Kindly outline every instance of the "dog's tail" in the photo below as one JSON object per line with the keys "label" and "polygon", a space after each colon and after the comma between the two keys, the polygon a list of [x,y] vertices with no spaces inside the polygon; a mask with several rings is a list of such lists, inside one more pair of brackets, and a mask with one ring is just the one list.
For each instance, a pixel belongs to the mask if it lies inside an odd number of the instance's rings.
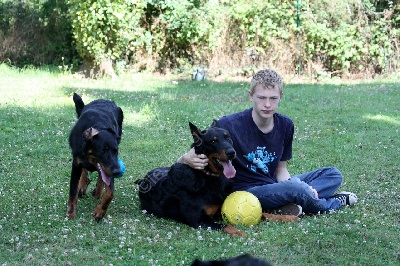
{"label": "dog's tail", "polygon": [[85,105],[82,99],[78,94],[74,93],[73,98],[73,100],[75,104],[77,116],[79,118]]}

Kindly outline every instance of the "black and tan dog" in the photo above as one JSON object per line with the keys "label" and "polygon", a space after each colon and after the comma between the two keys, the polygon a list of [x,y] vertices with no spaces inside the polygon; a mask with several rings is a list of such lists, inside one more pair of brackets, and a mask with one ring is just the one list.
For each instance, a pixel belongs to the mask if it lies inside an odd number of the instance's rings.
{"label": "black and tan dog", "polygon": [[[74,93],[73,98],[75,104],[78,120],[72,129],[69,138],[69,143],[73,156],[68,206],[66,215],[70,218],[75,218],[78,198],[84,196],[90,181],[88,177],[88,172],[97,171],[99,175],[96,186],[92,194],[100,201],[93,213],[93,217],[96,221],[100,221],[104,216],[113,197],[114,187],[114,176],[118,176],[121,171],[118,161],[118,149],[122,133],[123,111],[113,101],[103,100],[96,100],[86,105],[78,94]],[[101,194],[105,186],[104,196]]]}
{"label": "black and tan dog", "polygon": [[220,220],[220,209],[225,199],[229,194],[231,185],[227,178],[233,177],[236,172],[232,165],[232,161],[235,157],[236,153],[232,145],[232,141],[229,134],[226,130],[212,126],[208,130],[201,131],[194,125],[189,122],[190,129],[194,140],[193,146],[197,154],[204,154],[208,157],[209,161],[207,169],[203,170],[196,170],[184,164],[176,163],[170,167],[158,168],[151,171],[142,179],[135,181],[139,186],[139,197],[141,205],[141,209],[161,218],[169,218],[188,225],[195,228],[201,227],[215,229],[223,229],[224,231],[233,235],[243,233],[232,226],[225,226],[217,221]]}

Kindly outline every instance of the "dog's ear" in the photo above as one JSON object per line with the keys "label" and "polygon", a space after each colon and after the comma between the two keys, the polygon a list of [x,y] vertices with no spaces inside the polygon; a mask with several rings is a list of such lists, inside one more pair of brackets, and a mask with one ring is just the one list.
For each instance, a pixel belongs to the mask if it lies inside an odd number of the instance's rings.
{"label": "dog's ear", "polygon": [[[194,143],[193,143],[192,147],[199,147],[202,143],[201,137],[201,133],[197,127],[193,124],[190,121],[189,124],[192,136],[193,136]],[[196,148],[195,149],[196,151]]]}
{"label": "dog's ear", "polygon": [[85,105],[82,99],[78,94],[74,93],[73,96],[73,102],[74,100],[77,116],[78,119],[81,115],[82,111],[85,106]]}
{"label": "dog's ear", "polygon": [[98,134],[100,133],[98,132],[101,132],[96,129],[91,127],[87,129],[83,132],[83,135],[84,139],[89,140],[91,139]]}
{"label": "dog's ear", "polygon": [[189,126],[192,133],[195,131],[199,131],[197,127],[192,123],[189,121]]}
{"label": "dog's ear", "polygon": [[217,120],[213,119],[213,121],[211,125],[211,127],[218,127],[218,125]]}

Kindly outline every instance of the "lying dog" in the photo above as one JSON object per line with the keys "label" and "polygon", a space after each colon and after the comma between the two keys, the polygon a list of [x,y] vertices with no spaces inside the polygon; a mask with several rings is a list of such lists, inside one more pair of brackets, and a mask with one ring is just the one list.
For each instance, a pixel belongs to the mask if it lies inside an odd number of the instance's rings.
{"label": "lying dog", "polygon": [[[106,100],[96,100],[86,105],[78,94],[74,93],[73,98],[75,104],[78,120],[70,132],[69,143],[73,155],[68,206],[66,216],[75,219],[78,197],[83,197],[91,180],[88,177],[88,172],[97,171],[99,175],[95,189],[92,193],[94,197],[101,199],[93,213],[94,219],[98,222],[103,218],[113,197],[114,185],[114,176],[118,176],[121,171],[118,161],[118,149],[122,133],[123,111],[114,102]],[[101,194],[105,186],[105,192],[103,196]]]}
{"label": "lying dog", "polygon": [[208,130],[200,131],[196,126],[189,122],[190,129],[194,140],[193,146],[197,154],[205,154],[209,160],[208,167],[204,170],[196,170],[184,164],[176,163],[170,167],[158,168],[151,171],[142,179],[137,180],[135,183],[139,185],[139,197],[142,209],[160,218],[169,218],[188,225],[195,228],[201,227],[215,229],[222,229],[226,232],[232,235],[242,234],[243,233],[230,225],[225,226],[219,222],[221,213],[220,210],[225,199],[230,192],[231,185],[228,179],[234,176],[236,172],[231,163],[235,157],[236,153],[232,145],[232,141],[229,134],[226,130],[212,126]]}

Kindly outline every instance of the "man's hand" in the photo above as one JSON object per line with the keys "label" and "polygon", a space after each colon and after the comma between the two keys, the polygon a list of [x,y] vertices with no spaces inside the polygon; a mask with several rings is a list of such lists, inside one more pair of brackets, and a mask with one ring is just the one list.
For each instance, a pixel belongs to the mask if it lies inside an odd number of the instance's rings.
{"label": "man's hand", "polygon": [[311,186],[310,185],[311,190],[316,198],[318,199],[318,192]]}
{"label": "man's hand", "polygon": [[208,164],[208,158],[203,154],[196,154],[193,147],[188,152],[181,156],[178,160],[179,163],[182,163],[187,165],[195,169],[199,169],[200,170],[205,168]]}

